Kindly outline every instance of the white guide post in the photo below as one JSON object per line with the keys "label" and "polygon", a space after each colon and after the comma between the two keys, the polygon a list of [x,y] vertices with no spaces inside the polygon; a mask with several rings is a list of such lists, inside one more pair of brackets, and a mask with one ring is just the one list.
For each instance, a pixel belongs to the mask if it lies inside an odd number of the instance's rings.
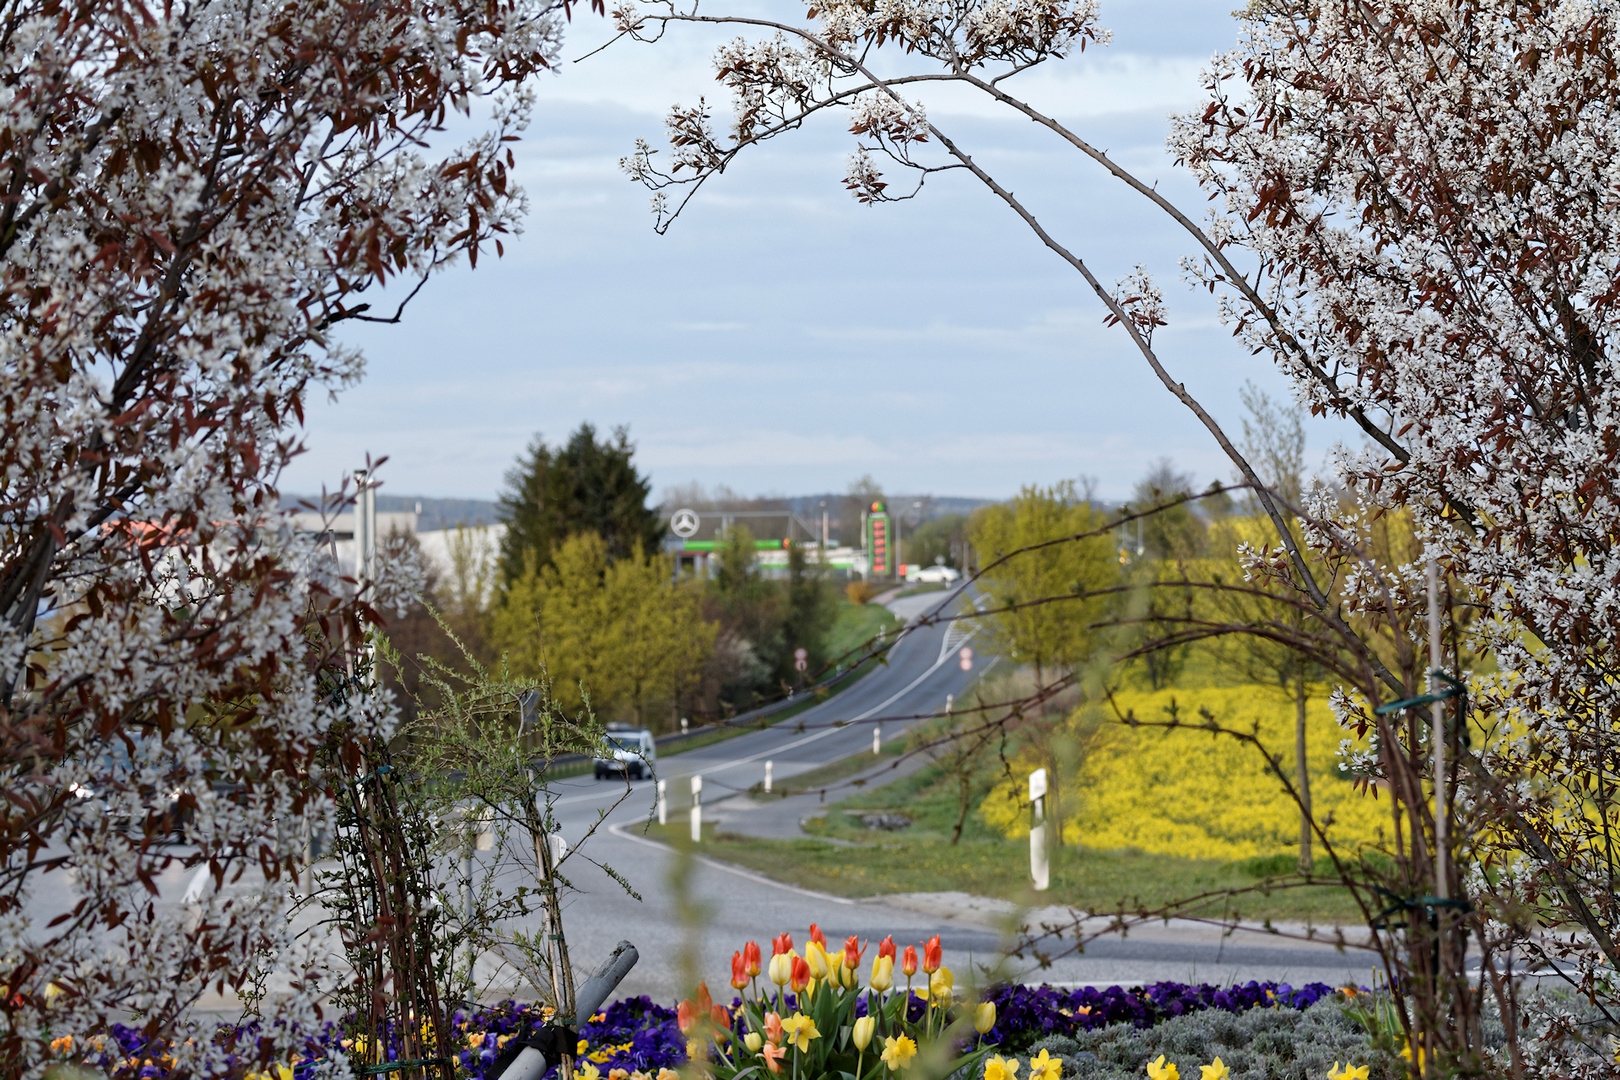
{"label": "white guide post", "polygon": [[764,774],[763,791],[768,794],[772,791],[772,781],[773,765],[772,761],[766,760],[764,767]]}
{"label": "white guide post", "polygon": [[1029,793],[1031,809],[1030,850],[1031,874],[1034,891],[1046,891],[1049,886],[1049,868],[1046,838],[1046,814],[1047,772],[1045,768],[1039,768],[1029,775]]}
{"label": "white guide post", "polygon": [[873,742],[872,751],[874,755],[880,755],[881,733],[881,724],[875,724],[873,728]]}
{"label": "white guide post", "polygon": [[702,781],[701,775],[694,775],[691,779],[692,805],[690,816],[690,835],[693,843],[699,843],[701,839],[702,815],[701,803]]}
{"label": "white guide post", "polygon": [[665,779],[658,779],[657,784],[657,807],[659,825],[667,825],[667,798],[666,783]]}

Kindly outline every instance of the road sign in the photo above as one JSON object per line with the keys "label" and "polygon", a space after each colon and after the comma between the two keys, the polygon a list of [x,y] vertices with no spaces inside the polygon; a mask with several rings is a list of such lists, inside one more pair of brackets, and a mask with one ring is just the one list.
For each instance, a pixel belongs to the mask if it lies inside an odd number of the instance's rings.
{"label": "road sign", "polygon": [[803,661],[807,660],[808,654],[807,649],[803,647],[795,648],[794,655],[796,660]]}
{"label": "road sign", "polygon": [[683,508],[676,511],[671,518],[671,530],[675,535],[684,539],[695,535],[698,531],[700,524],[700,517],[693,509]]}
{"label": "road sign", "polygon": [[964,646],[959,652],[959,665],[962,671],[966,671],[971,670],[972,666],[973,652],[970,647]]}
{"label": "road sign", "polygon": [[808,666],[807,659],[801,657],[795,660],[795,668],[800,672],[806,672]]}

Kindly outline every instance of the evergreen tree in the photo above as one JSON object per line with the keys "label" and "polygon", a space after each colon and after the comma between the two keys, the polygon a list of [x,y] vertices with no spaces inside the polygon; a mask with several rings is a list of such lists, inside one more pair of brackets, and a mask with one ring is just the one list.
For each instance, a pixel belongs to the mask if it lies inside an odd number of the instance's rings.
{"label": "evergreen tree", "polygon": [[506,477],[507,489],[501,496],[499,514],[507,529],[501,552],[501,575],[508,584],[522,577],[530,561],[537,570],[552,564],[554,549],[571,535],[591,531],[602,538],[610,561],[627,557],[636,550],[656,552],[665,532],[656,511],[647,506],[651,483],[636,470],[632,461],[634,450],[625,427],[615,428],[612,438],[599,441],[594,426],[584,422],[563,447],[552,449],[539,434]]}

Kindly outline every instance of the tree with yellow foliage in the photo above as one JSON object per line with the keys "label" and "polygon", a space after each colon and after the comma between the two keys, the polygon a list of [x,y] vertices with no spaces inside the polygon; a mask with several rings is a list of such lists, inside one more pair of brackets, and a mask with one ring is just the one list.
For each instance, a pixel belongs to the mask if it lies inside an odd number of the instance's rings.
{"label": "tree with yellow foliage", "polygon": [[625,715],[645,725],[654,706],[677,703],[679,696],[693,685],[714,644],[715,628],[701,619],[696,594],[676,583],[668,557],[646,557],[638,550],[627,558],[609,561],[606,543],[595,532],[572,535],[553,551],[553,563],[537,570],[532,561],[507,588],[505,601],[493,614],[493,638],[516,676],[549,675],[558,702],[576,708],[588,699],[595,712],[606,717]]}

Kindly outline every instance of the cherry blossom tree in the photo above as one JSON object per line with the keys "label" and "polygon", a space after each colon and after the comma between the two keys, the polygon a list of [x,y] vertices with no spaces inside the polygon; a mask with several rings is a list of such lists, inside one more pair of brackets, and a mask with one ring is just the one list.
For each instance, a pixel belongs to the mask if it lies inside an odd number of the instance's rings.
{"label": "cherry blossom tree", "polygon": [[[713,57],[731,106],[722,131],[707,100],[670,111],[667,152],[640,142],[623,167],[652,193],[660,231],[742,152],[840,109],[854,138],[845,185],[863,203],[912,198],[935,173],[966,172],[994,193],[1046,248],[1082,277],[1172,396],[1193,413],[1235,465],[1275,528],[1274,542],[1246,553],[1252,588],[1298,605],[1311,623],[1292,639],[1342,681],[1335,701],[1344,725],[1376,740],[1348,764],[1395,796],[1397,842],[1410,873],[1391,925],[1405,932],[1404,985],[1426,1001],[1410,1019],[1425,1073],[1479,1066],[1478,997],[1494,989],[1513,1029],[1512,972],[1493,967],[1473,990],[1461,966],[1467,936],[1498,963],[1529,961],[1560,970],[1614,1016],[1620,928],[1615,849],[1620,570],[1611,553],[1619,528],[1615,348],[1620,202],[1616,200],[1617,14],[1605,5],[1531,0],[1276,0],[1240,11],[1238,45],[1210,66],[1205,108],[1175,120],[1168,145],[1216,202],[1202,221],[1015,92],[1020,74],[1108,41],[1091,0],[829,0],[798,19],[753,17],[698,2],[621,4],[614,13],[623,36],[652,42],[686,24],[730,24],[741,33]],[[1183,228],[1192,252],[1182,267],[1194,284],[1207,287],[1241,340],[1274,360],[1312,411],[1358,425],[1366,446],[1336,456],[1339,490],[1320,488],[1295,507],[1267,488],[1218,422],[1175,377],[1152,334],[1167,318],[1160,289],[1143,271],[1111,288],[1097,278],[1082,251],[1041,220],[912,96],[940,84],[979,92],[1113,175]],[[1425,567],[1441,568],[1448,619],[1445,667],[1486,654],[1489,670],[1461,671],[1467,696],[1450,699],[1440,799],[1425,768],[1435,749],[1426,720],[1377,707],[1423,696],[1432,664],[1423,651]],[[1409,514],[1416,557],[1374,543],[1382,514]],[[1513,1071],[1552,1066],[1514,1044]],[[1227,630],[1188,627],[1178,640]]]}
{"label": "cherry blossom tree", "polygon": [[[306,400],[359,379],[363,358],[336,337],[350,320],[395,321],[435,270],[500,247],[525,210],[509,146],[528,121],[527,80],[555,57],[568,0],[449,0],[443,3],[216,3],[68,5],[22,0],[0,12],[0,414],[0,705],[6,794],[0,825],[0,1074],[38,1075],[54,1036],[91,1034],[132,1015],[194,1075],[219,1075],[228,1051],[283,1060],[332,980],[295,947],[284,911],[309,824],[330,809],[312,765],[323,745],[387,733],[391,714],[375,695],[334,693],[377,606],[281,517],[276,478],[295,453]],[[281,960],[280,1003],[259,1047],[180,1039],[183,1017],[205,988],[236,988],[264,955]],[[471,136],[454,146],[445,125],[458,112]],[[369,297],[397,282],[386,307]]]}

